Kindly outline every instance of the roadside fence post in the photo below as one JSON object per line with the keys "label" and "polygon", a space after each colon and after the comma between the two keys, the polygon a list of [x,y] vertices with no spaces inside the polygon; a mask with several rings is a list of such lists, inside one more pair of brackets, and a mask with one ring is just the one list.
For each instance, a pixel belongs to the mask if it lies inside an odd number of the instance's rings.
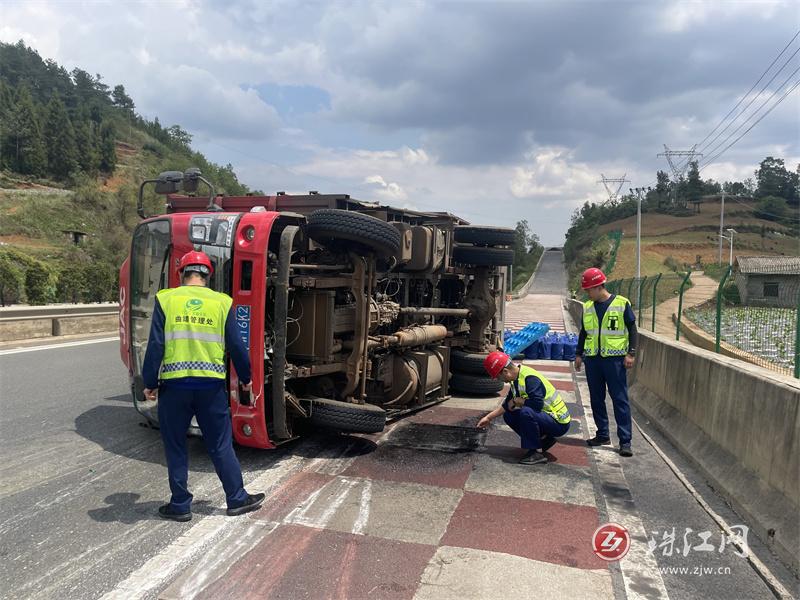
{"label": "roadside fence post", "polygon": [[658,273],[656,277],[655,281],[653,285],[652,302],[652,318],[651,331],[655,333],[656,321],[656,311],[657,289],[658,285],[662,275],[662,273]]}
{"label": "roadside fence post", "polygon": [[684,292],[687,284],[691,275],[691,271],[687,271],[687,272],[681,284],[679,292],[679,302],[677,315],[676,330],[676,341],[679,341],[680,337],[680,331],[682,312],[682,308]]}
{"label": "roadside fence post", "polygon": [[715,352],[720,353],[721,323],[723,288],[732,270],[731,266],[729,265],[720,281],[718,288],[716,302],[716,315],[715,338]]}

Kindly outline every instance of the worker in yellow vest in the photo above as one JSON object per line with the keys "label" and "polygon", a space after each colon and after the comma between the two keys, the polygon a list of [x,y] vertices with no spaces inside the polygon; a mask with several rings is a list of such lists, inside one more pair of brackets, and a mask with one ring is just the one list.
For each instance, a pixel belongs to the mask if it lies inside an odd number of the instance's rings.
{"label": "worker in yellow vest", "polygon": [[158,419],[165,450],[171,496],[170,502],[158,509],[162,518],[185,522],[191,519],[192,494],[188,491],[188,459],[186,438],[193,416],[197,419],[206,447],[225,492],[228,516],[239,515],[257,509],[265,499],[265,493],[250,494],[245,490],[240,466],[232,445],[232,429],[226,387],[226,350],[230,355],[245,392],[251,389],[251,371],[248,350],[237,330],[231,312],[232,298],[206,287],[214,268],[208,256],[201,252],[188,252],[178,263],[183,285],[176,288],[162,290],[157,293],[142,372],[146,400],[158,400]]}
{"label": "worker in yellow vest", "polygon": [[493,419],[502,414],[506,423],[520,436],[522,447],[528,451],[519,462],[526,465],[542,464],[548,461],[544,453],[555,444],[557,438],[567,433],[571,419],[568,408],[551,382],[536,370],[526,365],[515,365],[507,354],[499,351],[489,353],[484,362],[484,367],[488,375],[494,379],[499,378],[511,385],[506,398],[502,404],[479,421],[478,427],[487,428]]}
{"label": "worker in yellow vest", "polygon": [[582,323],[576,354],[575,366],[578,371],[585,362],[586,375],[594,421],[597,429],[595,436],[586,442],[592,447],[610,444],[609,422],[605,399],[607,389],[612,401],[620,446],[619,455],[626,457],[632,456],[631,441],[631,415],[628,394],[626,370],[634,367],[637,337],[636,319],[628,299],[622,296],[609,293],[605,286],[606,276],[599,268],[590,268],[585,271],[582,278],[582,287],[591,298],[584,303]]}

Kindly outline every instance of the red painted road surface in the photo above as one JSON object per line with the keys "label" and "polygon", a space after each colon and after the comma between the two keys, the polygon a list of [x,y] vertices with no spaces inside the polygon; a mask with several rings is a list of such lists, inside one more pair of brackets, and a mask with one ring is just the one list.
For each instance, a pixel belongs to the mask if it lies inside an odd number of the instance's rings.
{"label": "red painted road surface", "polygon": [[[551,379],[572,411],[573,423],[568,434],[549,451],[550,464],[528,467],[516,464],[522,453],[518,437],[498,419],[487,433],[474,426],[502,397],[490,399],[456,398],[397,423],[380,437],[361,440],[362,449],[347,458],[309,462],[272,492],[260,510],[245,517],[264,525],[265,536],[231,559],[229,567],[205,574],[208,580],[193,588],[197,598],[342,598],[447,598],[482,597],[489,577],[499,598],[559,596],[552,583],[571,597],[612,595],[608,565],[592,553],[591,536],[600,523],[595,503],[582,424],[584,416],[574,400],[571,367],[565,362],[527,361]],[[558,296],[531,296],[508,307],[515,324],[543,319],[557,332],[565,329]],[[509,587],[507,569],[524,572],[524,588]],[[163,597],[180,597],[168,588]],[[540,584],[551,589],[529,589]]]}

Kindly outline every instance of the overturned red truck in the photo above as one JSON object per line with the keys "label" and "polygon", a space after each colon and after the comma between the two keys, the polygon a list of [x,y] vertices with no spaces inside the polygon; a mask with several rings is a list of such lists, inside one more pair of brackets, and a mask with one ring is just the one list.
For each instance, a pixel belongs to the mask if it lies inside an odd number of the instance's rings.
{"label": "overturned red truck", "polygon": [[[513,229],[474,226],[446,212],[422,212],[355,200],[347,195],[320,194],[256,196],[218,196],[197,169],[166,172],[140,185],[138,211],[143,220],[134,231],[130,253],[120,269],[120,357],[129,370],[134,407],[152,424],[157,424],[157,404],[144,399],[141,372],[156,292],[179,285],[178,261],[182,255],[194,249],[208,253],[215,267],[209,286],[232,297],[236,324],[249,349],[253,375],[252,393],[243,392],[232,367],[227,380],[234,437],[240,445],[271,449],[311,428],[370,433],[383,430],[387,420],[446,400],[449,388],[466,393],[496,393],[502,384],[485,377],[481,368],[485,353],[501,344],[507,268],[513,261]],[[165,214],[146,216],[142,194],[150,183],[166,198]],[[211,188],[208,198],[196,195],[200,182]]]}

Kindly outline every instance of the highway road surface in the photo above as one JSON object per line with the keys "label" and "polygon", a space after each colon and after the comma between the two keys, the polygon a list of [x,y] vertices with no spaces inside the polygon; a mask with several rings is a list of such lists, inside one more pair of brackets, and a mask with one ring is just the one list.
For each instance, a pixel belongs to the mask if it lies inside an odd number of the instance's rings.
{"label": "highway road surface", "polygon": [[[610,449],[588,451],[583,441],[591,432],[583,380],[564,362],[536,365],[557,382],[576,419],[566,439],[552,449],[550,465],[535,468],[517,466],[518,439],[502,424],[482,435],[473,426],[499,399],[456,398],[394,426],[382,436],[315,436],[270,452],[238,448],[246,482],[252,490],[269,493],[263,510],[241,518],[224,517],[224,497],[200,439],[191,439],[190,485],[195,496],[193,521],[182,524],[158,520],[156,508],[169,497],[159,432],[146,427],[132,407],[116,340],[90,340],[40,348],[0,349],[0,598],[226,598],[230,597],[455,598],[611,597],[616,598],[769,598],[772,593],[748,562],[731,551],[682,554],[684,530],[711,531],[718,546],[719,530],[654,451],[635,432],[633,459],[623,460]],[[545,315],[558,322],[564,279],[560,252],[547,253],[530,296],[509,308],[520,319]],[[623,563],[604,563],[591,552],[590,539],[595,527],[611,519],[624,523],[636,536]],[[715,509],[733,525],[740,520],[654,429],[637,415],[640,424],[671,457]],[[797,582],[751,534],[749,543],[786,587],[797,590]],[[661,544],[648,554],[646,539],[661,543],[674,527],[677,540],[670,556]]]}

